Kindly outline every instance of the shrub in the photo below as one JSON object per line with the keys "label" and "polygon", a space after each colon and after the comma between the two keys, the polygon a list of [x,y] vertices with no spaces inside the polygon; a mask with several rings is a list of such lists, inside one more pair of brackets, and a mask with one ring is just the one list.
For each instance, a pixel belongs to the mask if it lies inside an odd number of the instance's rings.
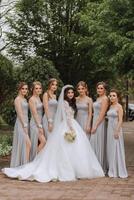
{"label": "shrub", "polygon": [[4,135],[0,136],[0,156],[4,156],[9,155],[12,149],[12,136],[7,135]]}

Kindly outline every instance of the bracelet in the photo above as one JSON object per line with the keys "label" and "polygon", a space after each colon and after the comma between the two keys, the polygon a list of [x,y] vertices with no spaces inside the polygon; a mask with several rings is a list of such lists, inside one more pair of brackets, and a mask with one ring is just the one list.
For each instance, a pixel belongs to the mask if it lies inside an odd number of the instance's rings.
{"label": "bracelet", "polygon": [[26,128],[28,127],[28,124],[26,123],[24,123],[23,127]]}
{"label": "bracelet", "polygon": [[49,117],[48,122],[53,123],[53,119],[51,117],[50,119]]}
{"label": "bracelet", "polygon": [[40,124],[39,123],[38,128],[43,128],[42,124]]}

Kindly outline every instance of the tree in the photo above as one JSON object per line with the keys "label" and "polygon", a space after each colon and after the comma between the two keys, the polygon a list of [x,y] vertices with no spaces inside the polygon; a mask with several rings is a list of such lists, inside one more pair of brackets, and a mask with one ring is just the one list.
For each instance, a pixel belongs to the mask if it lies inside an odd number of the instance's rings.
{"label": "tree", "polygon": [[0,43],[1,47],[0,48],[0,52],[2,52],[8,45],[8,43],[5,44],[4,39],[5,38],[4,31],[6,27],[6,30],[8,26],[7,25],[6,17],[12,10],[13,12],[14,6],[17,0],[12,0],[6,1],[0,0]]}
{"label": "tree", "polygon": [[95,50],[92,59],[99,64],[106,66],[106,65],[111,66],[118,72],[124,74],[122,73],[127,73],[134,69],[134,58],[133,54],[134,48],[134,23],[133,25],[134,18],[133,14],[134,10],[134,2],[131,0],[103,0],[101,1],[90,1],[85,12],[81,16],[81,22],[86,29],[91,41],[93,46]]}
{"label": "tree", "polygon": [[88,1],[84,0],[58,0],[54,1],[50,0],[21,0],[16,6],[16,16],[8,18],[12,32],[8,33],[8,38],[11,43],[10,50],[11,55],[16,57],[20,61],[26,61],[30,55],[39,56],[48,60],[51,60],[65,83],[69,82],[74,84],[78,81],[82,79],[88,82],[92,86],[99,80],[114,81],[118,76],[119,72],[123,72],[126,67],[129,71],[133,63],[133,45],[132,30],[130,30],[130,23],[132,22],[133,4],[133,0],[100,0],[96,1],[92,0]]}
{"label": "tree", "polygon": [[16,92],[15,88],[16,84],[16,81],[14,72],[14,68],[12,62],[9,60],[4,56],[0,54],[0,95],[0,116],[2,116],[5,121],[6,119],[6,122],[13,122],[14,120],[15,112],[13,108],[13,101],[14,93]]}
{"label": "tree", "polygon": [[59,80],[59,84],[61,87],[62,83],[62,82],[59,77],[59,74],[55,68],[52,62],[39,56],[35,56],[37,57],[29,57],[29,59],[24,62],[21,68],[20,67],[16,70],[18,71],[17,74],[18,74],[17,77],[18,81],[24,81],[29,84],[29,87],[33,81],[37,80],[41,82],[43,86],[44,89],[46,89],[48,84],[48,80],[51,78],[57,78],[55,79]]}
{"label": "tree", "polygon": [[[54,1],[48,0],[44,1],[40,0],[36,1],[31,0],[25,1],[27,0],[21,0],[16,6],[16,11],[17,15],[15,19],[11,18],[8,19],[12,30],[12,32],[8,33],[8,37],[11,44],[10,49],[10,53],[15,56],[21,60],[26,60],[32,52],[33,55],[41,56],[50,60],[52,60],[56,67],[59,71],[63,78],[64,82],[72,81],[72,69],[76,67],[78,63],[77,58],[77,51],[75,54],[75,47],[78,39],[77,30],[77,21],[75,20],[75,16],[84,6],[86,4],[85,1],[76,0],[64,1],[66,0],[58,1],[60,0]],[[64,72],[67,71],[64,76]]]}
{"label": "tree", "polygon": [[13,71],[13,65],[11,61],[10,61],[4,56],[0,54],[0,95],[1,93],[0,98],[0,108],[1,106],[4,102],[5,101],[9,98],[12,93],[13,90],[16,83],[14,78]]}

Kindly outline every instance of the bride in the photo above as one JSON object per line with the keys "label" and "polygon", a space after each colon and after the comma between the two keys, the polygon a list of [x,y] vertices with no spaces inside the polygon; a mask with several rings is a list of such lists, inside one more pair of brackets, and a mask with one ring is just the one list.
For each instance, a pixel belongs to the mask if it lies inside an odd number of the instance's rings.
{"label": "bride", "polygon": [[[12,178],[17,178],[20,180],[28,180],[32,181],[35,180],[39,182],[47,182],[55,180],[64,181],[72,181],[78,179],[90,178],[103,177],[104,175],[103,171],[97,159],[85,134],[82,129],[79,125],[74,118],[75,112],[76,112],[76,108],[74,90],[73,86],[69,85],[65,85],[62,89],[59,99],[57,111],[55,119],[53,131],[48,139],[46,144],[44,148],[39,153],[32,162],[19,167],[13,168],[6,168],[2,169],[3,173]],[[65,133],[69,133],[73,132],[75,137],[69,141],[69,137],[66,137]]]}

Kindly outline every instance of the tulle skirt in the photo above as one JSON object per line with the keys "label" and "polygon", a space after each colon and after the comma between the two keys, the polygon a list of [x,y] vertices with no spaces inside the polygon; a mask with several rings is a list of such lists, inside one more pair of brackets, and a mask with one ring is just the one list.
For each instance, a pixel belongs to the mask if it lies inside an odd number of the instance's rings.
{"label": "tulle skirt", "polygon": [[62,122],[56,131],[55,129],[49,137],[45,146],[39,154],[35,158],[33,161],[20,167],[12,168],[6,168],[2,169],[3,173],[12,178],[17,178],[20,180],[28,180],[32,181],[35,180],[39,182],[47,182],[55,180],[64,181],[72,181],[78,179],[92,178],[103,177],[104,173],[92,149],[89,141],[86,135],[80,126],[76,121],[77,120],[72,120],[73,127],[75,131],[76,135],[75,141],[71,143],[64,139],[65,132],[69,131],[67,124]]}

